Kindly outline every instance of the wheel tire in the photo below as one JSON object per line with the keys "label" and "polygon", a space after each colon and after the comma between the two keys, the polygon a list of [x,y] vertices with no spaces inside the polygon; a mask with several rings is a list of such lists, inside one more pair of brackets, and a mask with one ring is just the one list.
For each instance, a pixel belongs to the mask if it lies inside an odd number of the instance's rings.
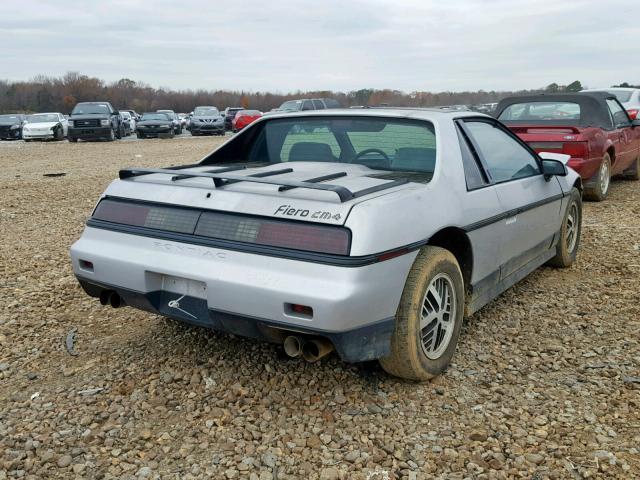
{"label": "wheel tire", "polygon": [[76,143],[78,142],[78,138],[73,137],[69,137],[68,140],[69,142]]}
{"label": "wheel tire", "polygon": [[120,125],[117,130],[116,135],[115,133],[117,139],[122,139],[124,135],[124,131],[122,126]]}
{"label": "wheel tire", "polygon": [[143,134],[139,133],[136,134],[138,139],[143,139],[146,137]]}
{"label": "wheel tire", "polygon": [[[389,374],[406,379],[421,381],[428,380],[442,373],[448,366],[454,354],[463,321],[464,303],[464,281],[457,261],[453,254],[447,250],[439,247],[427,246],[421,250],[408,275],[398,309],[394,331],[391,341],[391,350],[389,355],[378,360],[382,367]],[[433,306],[432,300],[436,298],[432,292],[436,285],[442,285],[442,281],[446,284],[450,303],[453,307],[453,312],[449,312],[449,321],[436,318],[420,329],[422,312]],[[423,347],[422,332],[435,322],[436,336],[442,332],[441,325],[448,323],[448,328],[445,332],[440,344],[435,345],[437,351],[431,352],[434,358],[428,358]]]}
{"label": "wheel tire", "polygon": [[193,136],[197,136],[196,132],[195,134],[193,130],[190,131],[192,137]]}
{"label": "wheel tire", "polygon": [[611,177],[611,158],[609,153],[605,153],[600,167],[594,177],[594,181],[591,185],[585,186],[585,190],[584,194],[586,199],[599,202],[605,200],[607,197],[610,189]]}
{"label": "wheel tire", "polygon": [[115,132],[114,132],[113,128],[111,128],[109,134],[109,136],[107,140],[111,142],[115,140],[116,136]]}
{"label": "wheel tire", "polygon": [[640,180],[640,155],[636,160],[632,166],[623,172],[623,176],[625,179],[637,181]]}
{"label": "wheel tire", "polygon": [[556,255],[547,263],[550,265],[563,268],[571,266],[575,261],[580,242],[582,219],[582,202],[580,193],[578,189],[574,187],[571,191],[568,203],[560,230],[560,238],[556,247]]}
{"label": "wheel tire", "polygon": [[54,139],[59,141],[64,139],[64,135],[63,128],[61,127],[57,129],[54,136],[56,138]]}

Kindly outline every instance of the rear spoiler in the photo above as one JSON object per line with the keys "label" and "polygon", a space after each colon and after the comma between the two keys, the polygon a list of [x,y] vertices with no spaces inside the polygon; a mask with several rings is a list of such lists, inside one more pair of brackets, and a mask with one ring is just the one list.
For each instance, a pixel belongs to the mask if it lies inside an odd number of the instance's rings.
{"label": "rear spoiler", "polygon": [[237,167],[223,168],[209,171],[185,173],[181,170],[185,167],[155,169],[143,168],[128,168],[119,170],[119,178],[123,180],[139,176],[151,174],[166,174],[172,176],[171,180],[176,181],[188,178],[211,178],[216,189],[230,184],[244,181],[272,185],[278,185],[280,192],[297,188],[302,188],[334,192],[339,198],[341,203],[372,193],[408,183],[408,179],[400,179],[387,182],[354,192],[342,185],[319,183],[332,179],[347,176],[345,171],[313,178],[304,181],[268,179],[264,177],[294,172],[292,168],[268,171],[250,175],[240,175],[226,172],[242,170],[247,167]]}
{"label": "rear spoiler", "polygon": [[[576,134],[580,134],[581,132],[579,128],[574,126],[552,125],[513,125],[508,123],[504,123],[512,132],[525,134],[530,133],[559,133]],[[560,130],[563,132],[556,132]]]}

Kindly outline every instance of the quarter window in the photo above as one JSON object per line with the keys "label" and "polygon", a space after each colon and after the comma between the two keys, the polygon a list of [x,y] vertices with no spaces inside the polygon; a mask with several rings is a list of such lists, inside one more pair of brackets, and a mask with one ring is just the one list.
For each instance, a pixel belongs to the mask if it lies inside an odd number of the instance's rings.
{"label": "quarter window", "polygon": [[497,183],[523,178],[539,174],[540,170],[535,156],[502,129],[488,122],[472,121],[465,123],[485,162],[493,181]]}
{"label": "quarter window", "polygon": [[613,119],[614,127],[618,128],[621,127],[626,127],[630,125],[629,119],[627,114],[617,101],[611,99],[607,99],[606,101]]}

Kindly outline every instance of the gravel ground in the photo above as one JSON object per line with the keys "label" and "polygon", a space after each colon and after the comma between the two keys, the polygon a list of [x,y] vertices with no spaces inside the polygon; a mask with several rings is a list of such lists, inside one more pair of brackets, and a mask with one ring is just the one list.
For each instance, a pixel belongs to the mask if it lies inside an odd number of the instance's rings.
{"label": "gravel ground", "polygon": [[[197,160],[221,140],[212,137],[108,143],[0,143],[0,226],[2,231],[0,277],[0,478],[210,478],[291,479],[554,478],[640,478],[640,237],[640,183],[615,181],[609,201],[585,204],[583,240],[577,264],[568,270],[542,268],[467,321],[455,361],[445,375],[427,384],[404,383],[387,375],[375,364],[347,365],[332,356],[315,365],[284,359],[278,347],[182,325],[128,308],[113,310],[84,295],[71,273],[68,251],[105,185],[125,166],[160,166]],[[76,328],[76,357],[67,353],[64,337]],[[63,173],[67,176],[44,178],[43,173]]]}

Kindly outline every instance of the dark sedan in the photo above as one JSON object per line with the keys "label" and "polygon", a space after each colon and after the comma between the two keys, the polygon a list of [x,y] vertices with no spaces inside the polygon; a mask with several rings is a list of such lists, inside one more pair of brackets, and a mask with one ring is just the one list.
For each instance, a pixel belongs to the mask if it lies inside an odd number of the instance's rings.
{"label": "dark sedan", "polygon": [[164,136],[173,137],[174,135],[174,126],[171,118],[166,113],[151,112],[143,114],[140,121],[136,125],[136,133],[138,138],[143,138]]}
{"label": "dark sedan", "polygon": [[7,114],[5,115],[0,115],[0,140],[16,140],[22,138],[22,131],[25,120],[25,115],[19,114]]}

